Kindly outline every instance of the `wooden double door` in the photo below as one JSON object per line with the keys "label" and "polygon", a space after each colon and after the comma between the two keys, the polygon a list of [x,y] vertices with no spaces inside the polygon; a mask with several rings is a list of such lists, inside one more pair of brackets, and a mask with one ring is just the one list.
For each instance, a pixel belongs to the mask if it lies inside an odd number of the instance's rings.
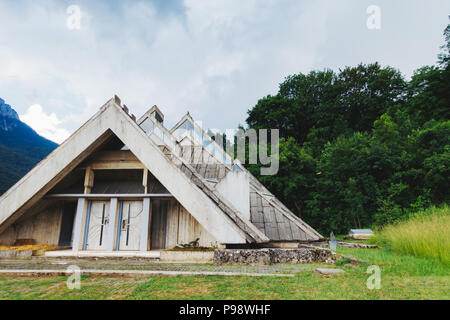
{"label": "wooden double door", "polygon": [[141,227],[141,221],[143,210],[143,200],[119,201],[119,207],[117,221],[110,221],[110,201],[99,201],[97,200],[88,202],[88,210],[85,229],[85,241],[83,247],[86,250],[95,250],[99,251],[106,250],[107,246],[108,236],[111,228],[115,228],[115,249],[120,250],[137,251],[140,249]]}
{"label": "wooden double door", "polygon": [[85,241],[84,239],[83,249],[88,250],[106,250],[106,241],[108,232],[110,225],[109,217],[110,209],[109,211],[110,201],[88,201],[88,209],[86,218],[85,235]]}
{"label": "wooden double door", "polygon": [[121,250],[138,251],[140,248],[141,233],[142,225],[141,221],[143,216],[143,201],[120,201],[119,210],[119,216],[117,230],[116,249]]}
{"label": "wooden double door", "polygon": [[115,221],[111,221],[110,214],[110,200],[93,200],[88,202],[88,210],[86,218],[85,232],[83,250],[96,250],[98,251],[107,250],[108,235],[111,233],[110,228],[113,228],[115,242],[114,243],[113,250],[128,251],[139,251],[141,247],[141,233],[144,228],[147,228],[149,234],[146,246],[153,250],[165,249],[167,240],[167,220],[169,201],[161,199],[155,199],[151,201],[151,212],[149,222],[146,226],[141,225],[147,220],[143,219],[143,200],[120,200],[119,203]]}

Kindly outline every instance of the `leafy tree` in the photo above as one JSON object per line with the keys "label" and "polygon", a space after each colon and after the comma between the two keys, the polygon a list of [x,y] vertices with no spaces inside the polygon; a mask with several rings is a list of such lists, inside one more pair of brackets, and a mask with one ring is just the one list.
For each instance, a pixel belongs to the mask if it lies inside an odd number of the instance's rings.
{"label": "leafy tree", "polygon": [[[268,96],[258,101],[255,107],[248,111],[247,123],[251,128],[258,129],[280,129],[280,137],[294,137],[299,143],[303,143],[309,131],[315,122],[319,121],[323,111],[325,104],[331,106],[335,97],[334,90],[334,84],[336,77],[333,71],[327,70],[325,71],[317,71],[312,72],[307,75],[299,74],[287,77],[285,81],[280,85],[279,93],[274,96]],[[327,115],[328,119],[333,116]]]}
{"label": "leafy tree", "polygon": [[386,111],[388,107],[400,101],[406,84],[400,72],[390,67],[381,68],[377,62],[373,64],[365,65],[361,64],[356,67],[348,67],[341,71],[337,83],[339,94],[338,101],[340,112],[344,114],[350,128],[355,131],[367,131],[371,129],[374,121]]}
{"label": "leafy tree", "polygon": [[[450,84],[450,25],[444,32],[446,43],[443,47],[437,66],[425,66],[417,70],[408,83],[396,68],[382,67],[377,63],[344,68],[337,73],[327,70],[289,76],[281,83],[277,95],[264,97],[248,113],[247,125],[252,129],[275,128],[281,129],[280,152],[280,169],[277,175],[259,177],[290,209],[324,234],[331,232],[344,233],[349,229],[393,222],[429,205],[449,202],[450,198]],[[253,165],[249,168],[255,176],[259,176],[259,165]]]}
{"label": "leafy tree", "polygon": [[445,119],[449,119],[450,115],[450,66],[447,66],[445,70],[434,66],[425,66],[416,71],[408,85],[406,109],[412,117],[412,118],[419,126],[432,119],[436,120]]}

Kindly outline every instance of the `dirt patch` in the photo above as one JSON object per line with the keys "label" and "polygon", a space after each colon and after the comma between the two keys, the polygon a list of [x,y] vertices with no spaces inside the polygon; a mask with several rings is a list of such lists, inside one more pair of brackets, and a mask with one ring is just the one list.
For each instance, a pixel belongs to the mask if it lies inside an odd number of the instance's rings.
{"label": "dirt patch", "polygon": [[211,293],[210,289],[210,285],[208,285],[204,283],[193,285],[189,285],[182,283],[178,284],[179,291],[177,291],[177,295],[188,296],[209,296]]}

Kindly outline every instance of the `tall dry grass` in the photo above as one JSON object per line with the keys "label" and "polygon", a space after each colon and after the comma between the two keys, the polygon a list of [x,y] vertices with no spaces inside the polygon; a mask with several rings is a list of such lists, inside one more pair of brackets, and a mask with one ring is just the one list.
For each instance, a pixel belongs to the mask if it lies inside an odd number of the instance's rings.
{"label": "tall dry grass", "polygon": [[396,252],[425,257],[439,261],[446,265],[450,266],[450,209],[447,205],[439,208],[433,207],[415,214],[410,219],[387,226],[378,232],[374,240],[380,244],[388,247]]}

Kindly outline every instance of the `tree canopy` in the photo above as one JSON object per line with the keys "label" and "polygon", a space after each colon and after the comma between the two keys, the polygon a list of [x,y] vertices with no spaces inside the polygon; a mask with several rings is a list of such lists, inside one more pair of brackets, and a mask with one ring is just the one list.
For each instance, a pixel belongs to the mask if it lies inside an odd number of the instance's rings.
{"label": "tree canopy", "polygon": [[450,24],[444,31],[445,43],[435,66],[425,66],[417,70],[408,82],[398,70],[391,67],[383,67],[376,63],[347,67],[337,72],[326,70],[288,76],[280,85],[277,95],[263,97],[248,113],[247,124],[250,129],[280,129],[279,155],[280,169],[276,176],[259,176],[259,165],[248,165],[249,170],[298,215],[326,235],[331,231],[343,233],[354,227],[367,227],[394,221],[432,204],[440,204],[449,201],[450,133],[450,75],[449,71],[450,43]]}

